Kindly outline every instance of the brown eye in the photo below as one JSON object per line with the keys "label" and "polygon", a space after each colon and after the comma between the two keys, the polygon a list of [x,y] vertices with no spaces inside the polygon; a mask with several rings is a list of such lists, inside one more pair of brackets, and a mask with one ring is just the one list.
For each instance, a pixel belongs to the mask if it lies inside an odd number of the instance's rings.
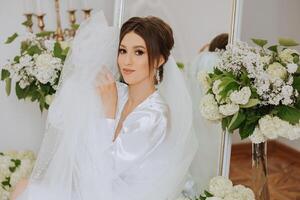
{"label": "brown eye", "polygon": [[126,52],[126,50],[125,49],[121,49],[120,47],[119,52],[119,54],[125,54]]}
{"label": "brown eye", "polygon": [[144,54],[145,53],[141,50],[138,50],[134,53],[137,53],[135,54],[139,56]]}

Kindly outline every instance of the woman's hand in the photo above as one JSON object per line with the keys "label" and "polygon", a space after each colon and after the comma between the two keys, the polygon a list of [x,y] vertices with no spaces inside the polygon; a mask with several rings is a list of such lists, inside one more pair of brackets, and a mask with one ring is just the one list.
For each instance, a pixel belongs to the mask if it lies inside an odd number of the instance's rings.
{"label": "woman's hand", "polygon": [[19,181],[16,185],[13,191],[10,196],[10,199],[13,200],[14,200],[22,194],[20,193],[23,193],[26,188],[28,184],[28,179],[23,179]]}
{"label": "woman's hand", "polygon": [[117,90],[116,83],[110,71],[106,69],[105,65],[97,75],[96,80],[96,89],[98,94],[101,98],[105,113],[106,117],[114,119],[115,117],[116,110],[117,104],[117,98],[118,98],[117,94]]}

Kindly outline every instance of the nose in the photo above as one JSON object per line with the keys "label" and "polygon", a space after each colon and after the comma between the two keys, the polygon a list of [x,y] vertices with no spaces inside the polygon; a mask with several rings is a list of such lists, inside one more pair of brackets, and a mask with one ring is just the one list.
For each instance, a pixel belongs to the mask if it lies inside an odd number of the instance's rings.
{"label": "nose", "polygon": [[132,55],[131,57],[130,53],[126,53],[128,54],[125,54],[124,64],[127,66],[130,66],[132,63]]}

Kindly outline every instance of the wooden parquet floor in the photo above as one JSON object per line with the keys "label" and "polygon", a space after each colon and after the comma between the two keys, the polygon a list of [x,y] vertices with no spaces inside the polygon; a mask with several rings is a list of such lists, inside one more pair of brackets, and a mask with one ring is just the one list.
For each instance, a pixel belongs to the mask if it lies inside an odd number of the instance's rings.
{"label": "wooden parquet floor", "polygon": [[[268,184],[270,195],[270,200],[300,200],[300,152],[294,150],[286,146],[274,141],[268,142]],[[230,172],[230,178],[234,184],[242,184],[247,186],[251,188],[251,144],[237,144],[232,147],[231,161]]]}

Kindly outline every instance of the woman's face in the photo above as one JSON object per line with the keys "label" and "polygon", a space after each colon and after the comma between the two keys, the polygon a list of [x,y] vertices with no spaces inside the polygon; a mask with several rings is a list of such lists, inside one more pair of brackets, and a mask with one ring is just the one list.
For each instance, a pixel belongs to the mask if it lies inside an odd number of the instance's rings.
{"label": "woman's face", "polygon": [[119,68],[125,82],[130,85],[139,83],[145,81],[153,81],[154,73],[152,69],[150,72],[149,67],[148,54],[145,42],[143,38],[133,32],[128,32],[123,38],[121,42],[119,47],[118,60],[117,60]]}

